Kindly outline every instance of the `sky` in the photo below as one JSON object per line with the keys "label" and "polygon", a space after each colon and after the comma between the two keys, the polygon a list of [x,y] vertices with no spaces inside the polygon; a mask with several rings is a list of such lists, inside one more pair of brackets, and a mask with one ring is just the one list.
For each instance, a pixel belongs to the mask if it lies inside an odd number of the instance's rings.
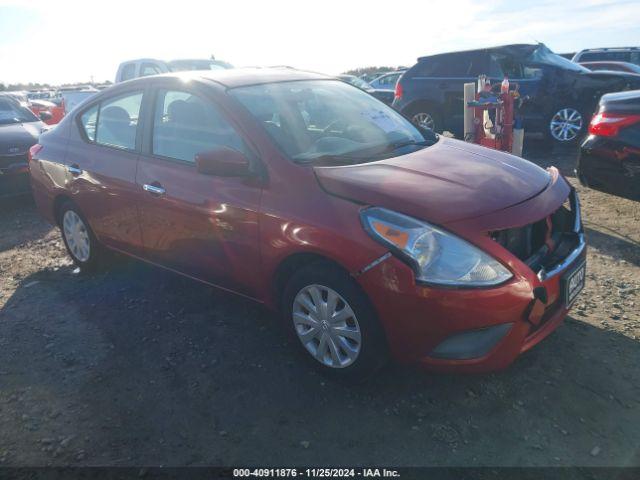
{"label": "sky", "polygon": [[207,1],[183,0],[170,2],[135,0],[78,1],[74,0],[0,0],[0,83],[31,82],[62,83],[113,80],[120,61],[146,57],[168,60],[179,58],[208,58],[211,54],[236,66],[286,65],[335,75],[351,68],[379,65],[413,65],[417,57],[435,53],[515,43],[543,42],[556,52],[572,52],[584,48],[640,45],[640,0],[581,0],[577,2],[542,0],[496,1],[454,0],[439,1],[373,0],[237,0]]}

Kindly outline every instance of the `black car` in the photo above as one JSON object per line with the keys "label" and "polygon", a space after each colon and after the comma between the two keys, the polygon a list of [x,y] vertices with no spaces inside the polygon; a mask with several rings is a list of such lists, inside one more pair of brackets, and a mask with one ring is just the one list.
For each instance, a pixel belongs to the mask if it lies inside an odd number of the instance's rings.
{"label": "black car", "polygon": [[640,76],[619,72],[593,72],[554,53],[542,44],[532,45],[521,44],[476,50],[442,54],[419,58],[417,63],[402,76],[397,85],[393,106],[418,124],[439,131],[448,130],[459,136],[463,133],[463,84],[476,81],[479,74],[487,75],[493,84],[501,82],[506,75],[512,86],[516,85],[524,100],[518,113],[526,132],[543,133],[557,142],[570,143],[581,138],[600,97],[605,93],[640,88]]}
{"label": "black car", "polygon": [[640,200],[640,90],[603,95],[597,113],[593,118],[589,127],[589,135],[582,144],[576,173],[582,184],[589,187],[636,200]]}
{"label": "black car", "polygon": [[40,134],[48,128],[33,112],[9,95],[0,95],[0,197],[22,194],[30,192],[27,156],[29,148],[37,143]]}
{"label": "black car", "polygon": [[640,65],[640,47],[615,47],[613,48],[600,48],[586,49],[578,52],[572,57],[572,61],[578,63],[600,61],[616,61],[634,63],[632,64]]}

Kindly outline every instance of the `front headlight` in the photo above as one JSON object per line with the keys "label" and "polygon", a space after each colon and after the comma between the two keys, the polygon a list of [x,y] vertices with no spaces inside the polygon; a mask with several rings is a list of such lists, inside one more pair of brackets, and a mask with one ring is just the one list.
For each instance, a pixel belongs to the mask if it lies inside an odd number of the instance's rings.
{"label": "front headlight", "polygon": [[512,277],[511,273],[500,263],[476,247],[456,236],[427,223],[386,209],[375,207],[361,211],[361,217],[364,227],[373,238],[389,247],[412,265],[416,274],[416,279],[427,283],[451,286],[490,286],[500,284]]}

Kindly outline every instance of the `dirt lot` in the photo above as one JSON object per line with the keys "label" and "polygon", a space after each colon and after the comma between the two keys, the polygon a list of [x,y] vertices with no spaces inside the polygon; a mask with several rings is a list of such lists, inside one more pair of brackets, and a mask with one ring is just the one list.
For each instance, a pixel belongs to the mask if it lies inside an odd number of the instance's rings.
{"label": "dirt lot", "polygon": [[[367,384],[351,388],[329,382],[300,363],[270,315],[257,305],[135,261],[117,261],[108,271],[87,276],[75,274],[57,231],[42,221],[29,201],[0,201],[0,441],[0,465],[293,465],[552,465],[640,465],[640,204],[579,187],[590,247],[587,286],[570,317],[558,331],[506,371],[486,376],[437,376],[406,368],[391,367]],[[539,165],[555,164],[571,175],[575,153],[529,154]]]}

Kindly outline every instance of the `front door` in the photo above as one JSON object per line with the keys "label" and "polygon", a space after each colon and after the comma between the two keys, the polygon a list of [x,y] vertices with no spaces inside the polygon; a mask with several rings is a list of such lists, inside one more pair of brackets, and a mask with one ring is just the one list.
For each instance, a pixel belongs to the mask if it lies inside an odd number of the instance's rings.
{"label": "front door", "polygon": [[149,132],[149,140],[139,161],[136,181],[139,189],[143,194],[139,209],[146,259],[188,275],[249,296],[255,296],[255,271],[260,265],[258,238],[258,210],[262,184],[254,178],[217,177],[200,173],[196,170],[195,155],[222,146],[233,148],[251,156],[251,152],[242,138],[213,101],[187,89],[158,88],[154,93]]}

